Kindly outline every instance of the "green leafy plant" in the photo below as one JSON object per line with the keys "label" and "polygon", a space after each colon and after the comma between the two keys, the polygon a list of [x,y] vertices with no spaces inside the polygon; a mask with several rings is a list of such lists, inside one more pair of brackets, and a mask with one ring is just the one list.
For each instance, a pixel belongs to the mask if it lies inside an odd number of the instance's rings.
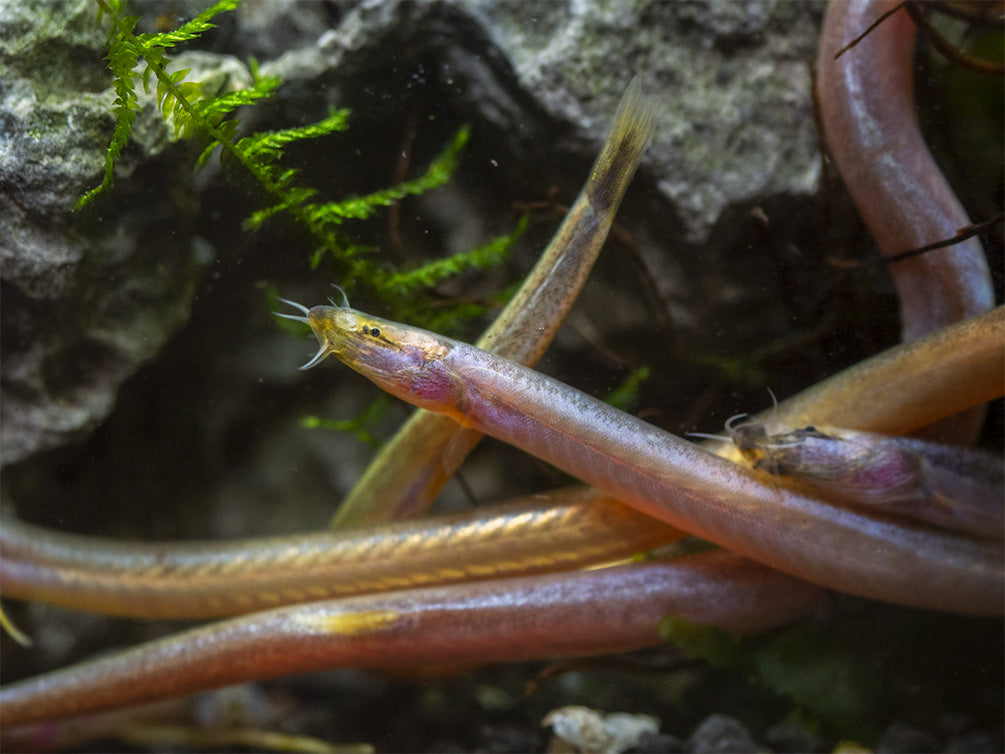
{"label": "green leafy plant", "polygon": [[651,375],[651,369],[644,365],[635,369],[609,394],[605,400],[608,404],[624,411],[633,411],[638,404],[640,392],[642,385]]}
{"label": "green leafy plant", "polygon": [[[351,239],[340,227],[348,220],[364,219],[407,196],[421,194],[448,181],[469,138],[469,128],[463,127],[420,177],[362,196],[323,202],[317,189],[297,184],[299,170],[283,165],[285,147],[296,142],[324,137],[348,128],[349,110],[332,110],[325,119],[310,125],[238,137],[240,122],[233,114],[237,108],[254,105],[271,96],[281,83],[278,78],[261,76],[254,60],[250,61],[251,87],[218,95],[207,93],[199,82],[187,80],[188,70],[169,71],[168,50],[181,43],[195,39],[216,26],[212,21],[219,13],[236,9],[239,0],[221,0],[172,32],[160,33],[135,33],[138,18],[123,13],[123,0],[96,0],[100,14],[110,18],[108,65],[113,74],[115,128],[107,151],[103,181],[79,200],[76,207],[84,207],[113,185],[115,164],[129,138],[136,111],[141,109],[136,80],[140,79],[146,91],[155,82],[157,101],[163,118],[172,128],[176,139],[202,138],[206,143],[194,167],[199,170],[217,150],[224,166],[240,165],[266,196],[266,206],[252,213],[243,224],[245,231],[255,231],[275,215],[286,214],[307,230],[312,243],[308,255],[314,268],[329,254],[339,262],[342,287],[351,287],[356,280],[364,280],[386,301],[400,300],[403,295],[436,285],[447,277],[499,263],[527,225],[523,220],[515,231],[468,253],[429,261],[404,272],[375,263],[367,248]],[[478,308],[466,303],[441,320],[472,314]],[[419,317],[424,324],[431,325],[429,317]]]}
{"label": "green leafy plant", "polygon": [[310,415],[301,418],[301,425],[308,429],[319,429],[350,433],[360,442],[375,448],[379,447],[382,442],[371,430],[375,430],[384,416],[391,402],[385,394],[380,394],[360,411],[355,417],[348,419],[333,419]]}
{"label": "green leafy plant", "polygon": [[[233,127],[220,127],[221,117],[214,125],[209,117],[200,117],[195,104],[202,97],[198,83],[184,81],[187,70],[168,73],[165,51],[181,42],[194,39],[216,26],[210,20],[221,12],[235,9],[239,0],[222,0],[172,32],[153,34],[134,34],[139,17],[123,15],[121,0],[96,0],[99,10],[99,21],[104,15],[110,19],[111,27],[108,42],[108,66],[113,75],[113,86],[116,96],[113,107],[116,123],[106,156],[104,176],[101,183],[78,200],[76,208],[81,209],[113,185],[115,164],[130,136],[135,113],[141,108],[136,86],[136,66],[141,60],[147,65],[142,75],[143,88],[149,88],[151,76],[156,77],[158,98],[165,120],[174,119],[176,136],[190,137],[198,129],[217,141],[226,140],[226,131],[236,132],[236,121]],[[269,84],[273,90],[279,81],[269,81],[261,86],[264,90]],[[258,99],[268,95],[264,93]]]}
{"label": "green leafy plant", "polygon": [[717,627],[692,623],[678,616],[669,615],[660,620],[658,629],[662,638],[675,645],[690,656],[702,658],[716,668],[736,668],[764,689],[789,698],[800,708],[836,732],[853,732],[857,735],[876,735],[869,727],[869,710],[879,705],[882,683],[877,679],[872,659],[850,643],[827,634],[807,620],[774,631],[741,639]]}

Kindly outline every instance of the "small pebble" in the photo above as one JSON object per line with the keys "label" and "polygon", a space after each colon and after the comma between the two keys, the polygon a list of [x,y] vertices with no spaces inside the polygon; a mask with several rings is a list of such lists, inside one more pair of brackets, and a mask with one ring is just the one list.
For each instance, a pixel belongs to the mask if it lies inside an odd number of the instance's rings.
{"label": "small pebble", "polygon": [[711,754],[744,754],[748,752],[757,752],[760,748],[744,725],[734,718],[729,716],[714,713],[704,720],[694,731],[688,741],[688,747],[690,751]]}
{"label": "small pebble", "polygon": [[552,754],[620,754],[636,746],[644,733],[656,733],[659,729],[659,720],[647,715],[616,713],[606,714],[583,706],[568,706],[551,711],[542,722],[542,726],[552,726],[554,736],[548,750]]}
{"label": "small pebble", "polygon": [[773,751],[782,754],[790,752],[794,754],[826,751],[826,748],[816,733],[805,725],[793,720],[783,720],[769,727],[764,736],[766,745]]}

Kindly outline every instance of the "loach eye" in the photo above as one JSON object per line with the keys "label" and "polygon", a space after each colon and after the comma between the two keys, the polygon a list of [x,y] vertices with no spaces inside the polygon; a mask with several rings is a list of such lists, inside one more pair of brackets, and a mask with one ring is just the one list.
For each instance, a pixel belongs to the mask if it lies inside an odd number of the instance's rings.
{"label": "loach eye", "polygon": [[378,337],[380,335],[380,331],[379,328],[374,327],[368,331],[370,335],[374,337]]}

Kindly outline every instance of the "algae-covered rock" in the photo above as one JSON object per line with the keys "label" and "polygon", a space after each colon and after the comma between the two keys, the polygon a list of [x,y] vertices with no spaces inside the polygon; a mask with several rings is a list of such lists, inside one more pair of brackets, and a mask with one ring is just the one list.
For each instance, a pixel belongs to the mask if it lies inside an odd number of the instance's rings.
{"label": "algae-covered rock", "polygon": [[[353,152],[319,158],[318,165],[340,162],[321,179],[332,179],[332,194],[388,184],[404,121],[421,115],[440,141],[462,121],[476,124],[468,168],[450,187],[417,201],[445,251],[465,251],[510,224],[513,188],[531,199],[555,186],[564,201],[578,189],[627,80],[637,73],[667,103],[642,172],[651,187],[644,206],[622,210],[658,290],[687,322],[688,281],[695,274],[692,249],[718,228],[717,244],[731,243],[750,230],[728,213],[766,196],[804,197],[816,189],[818,167],[806,62],[812,55],[819,9],[790,4],[645,3],[395,2],[371,1],[330,6],[296,3],[249,4],[215,19],[221,29],[191,44],[175,68],[191,68],[189,78],[217,90],[249,76],[234,54],[258,57],[263,72],[287,81],[270,104],[245,116],[250,127],[280,127],[323,117],[329,106],[353,106]],[[195,239],[194,228],[236,201],[263,202],[239,175],[220,181],[214,165],[199,179],[190,170],[198,145],[175,142],[152,97],[142,92],[131,139],[117,163],[115,188],[81,213],[72,211],[77,198],[99,183],[113,126],[111,76],[105,65],[107,22],[99,27],[93,3],[10,3],[0,10],[0,121],[5,139],[0,161],[4,341],[3,464],[85,437],[113,408],[117,389],[185,322],[206,262],[215,255],[247,254],[248,249],[209,247]],[[173,6],[141,6],[140,32],[175,26],[207,5],[194,1]],[[628,304],[611,326],[624,327],[646,312]]]}
{"label": "algae-covered rock", "polygon": [[97,25],[94,3],[80,2],[6,3],[0,9],[0,252],[3,266],[2,461],[5,465],[81,437],[109,414],[121,383],[155,353],[168,335],[184,321],[195,282],[189,239],[168,237],[191,220],[194,204],[170,192],[180,173],[160,157],[167,144],[166,131],[152,102],[138,115],[133,139],[118,166],[120,180],[142,170],[149,183],[144,190],[120,193],[97,211],[78,215],[73,208],[80,196],[101,181],[107,147],[113,127],[111,79],[104,65],[106,34]]}

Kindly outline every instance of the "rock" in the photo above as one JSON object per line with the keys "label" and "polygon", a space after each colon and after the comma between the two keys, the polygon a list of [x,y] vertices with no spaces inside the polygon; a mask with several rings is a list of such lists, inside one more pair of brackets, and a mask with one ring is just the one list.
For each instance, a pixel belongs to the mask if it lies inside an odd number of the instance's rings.
{"label": "rock", "polygon": [[765,743],[775,752],[816,752],[825,750],[820,734],[804,721],[796,719],[786,719],[772,725],[765,733]]}
{"label": "rock", "polygon": [[735,718],[720,714],[712,714],[701,723],[694,731],[688,741],[688,750],[694,752],[701,752],[707,754],[742,754],[759,751],[759,747],[747,729]]}
{"label": "rock", "polygon": [[647,161],[661,179],[658,184],[661,195],[686,224],[688,241],[703,242],[726,207],[769,195],[814,193],[819,181],[819,161],[812,117],[807,60],[811,58],[816,45],[818,16],[792,4],[754,3],[740,5],[709,2],[669,3],[626,2],[564,6],[555,3],[483,0],[477,4],[493,39],[512,62],[520,88],[530,93],[553,118],[568,122],[597,138],[602,135],[606,118],[632,73],[640,73],[666,104]]}
{"label": "rock", "polygon": [[553,728],[554,737],[547,750],[556,754],[577,753],[582,754],[619,754],[636,746],[644,735],[659,733],[659,720],[648,715],[621,713],[607,713],[581,706],[568,706],[551,711],[542,721],[542,726]]}
{"label": "rock", "polygon": [[[286,80],[273,102],[245,114],[249,127],[279,127],[322,117],[330,105],[351,104],[356,155],[394,154],[401,130],[386,127],[414,97],[425,97],[428,116],[444,124],[435,137],[440,148],[461,119],[477,125],[470,155],[479,169],[417,202],[448,252],[466,250],[512,224],[508,201],[499,201],[501,187],[543,196],[542,181],[570,199],[581,183],[626,82],[637,72],[668,104],[643,170],[655,190],[637,210],[623,209],[660,292],[683,302],[691,265],[686,254],[668,259],[666,231],[686,245],[707,238],[727,208],[745,205],[763,195],[810,195],[819,179],[807,70],[820,14],[787,4],[677,4],[617,3],[603,7],[514,2],[389,2],[369,0],[328,10],[295,2],[246,7],[215,19],[221,29],[196,42],[211,51],[188,50],[175,66],[217,89],[247,83],[247,69],[223,49],[262,56],[262,72]],[[216,251],[228,258],[249,252],[226,247],[205,254],[192,232],[195,223],[222,211],[235,184],[223,183],[213,165],[194,182],[189,167],[199,145],[174,143],[151,98],[146,97],[116,171],[118,188],[82,214],[71,211],[77,198],[99,181],[112,128],[110,75],[104,66],[104,32],[94,26],[94,7],[81,3],[9,4],[0,13],[0,118],[6,138],[0,161],[4,344],[3,465],[23,461],[40,451],[79,441],[112,411],[120,384],[152,358],[189,315],[192,297]],[[646,311],[627,306],[608,326],[623,328]],[[140,29],[181,21],[146,11]],[[657,223],[637,221],[658,205]],[[343,172],[374,169],[351,161]],[[380,171],[373,188],[388,183],[388,171]]]}
{"label": "rock", "polygon": [[0,247],[3,269],[2,466],[20,461],[40,451],[80,439],[110,413],[120,384],[155,354],[168,335],[185,320],[197,276],[188,239],[171,240],[169,230],[182,231],[194,215],[194,202],[165,198],[191,172],[172,169],[158,158],[167,146],[166,131],[150,97],[136,119],[135,140],[125,152],[117,170],[120,180],[141,169],[152,184],[142,195],[122,196],[94,212],[78,214],[72,210],[79,196],[100,182],[114,119],[110,111],[113,98],[104,64],[104,35],[95,25],[95,6],[88,2],[6,3],[0,11]]}
{"label": "rock", "polygon": [[[322,33],[314,46],[299,46],[262,67],[316,96],[320,81],[341,91],[349,79],[393,78],[413,70],[412,76],[437,76],[450,98],[450,108],[496,130],[506,146],[501,152],[535,157],[543,140],[549,149],[574,150],[577,159],[589,161],[602,140],[610,116],[631,76],[639,73],[666,104],[645,164],[660,178],[657,187],[665,210],[683,224],[682,241],[703,244],[728,208],[748,205],[765,197],[814,195],[820,183],[820,159],[812,112],[809,62],[814,56],[822,8],[782,3],[725,4],[705,2],[673,3],[628,2],[578,5],[498,0],[423,3],[371,0],[354,5],[335,27]],[[365,100],[367,110],[393,108],[397,102],[385,94]],[[556,144],[549,136],[557,127],[573,135],[568,144]],[[414,63],[400,55],[388,60],[383,50],[405,50]]]}

